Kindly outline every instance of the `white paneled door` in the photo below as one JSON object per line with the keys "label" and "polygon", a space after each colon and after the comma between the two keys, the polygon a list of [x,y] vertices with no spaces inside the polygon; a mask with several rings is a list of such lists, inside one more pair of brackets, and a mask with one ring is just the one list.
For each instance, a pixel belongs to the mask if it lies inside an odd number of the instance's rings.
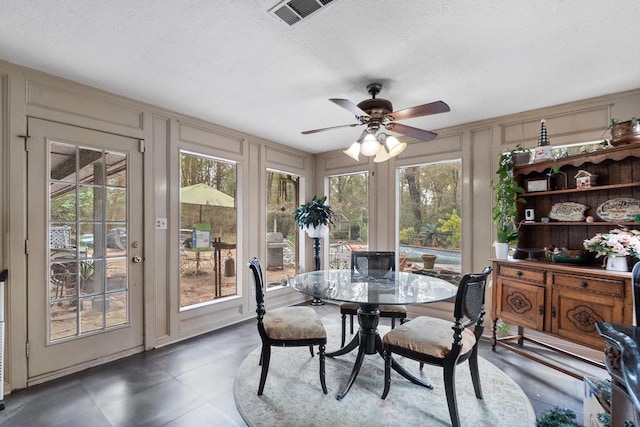
{"label": "white paneled door", "polygon": [[143,257],[142,156],[139,140],[38,119],[29,118],[28,173],[28,284],[28,383],[33,384],[141,350],[143,345]]}

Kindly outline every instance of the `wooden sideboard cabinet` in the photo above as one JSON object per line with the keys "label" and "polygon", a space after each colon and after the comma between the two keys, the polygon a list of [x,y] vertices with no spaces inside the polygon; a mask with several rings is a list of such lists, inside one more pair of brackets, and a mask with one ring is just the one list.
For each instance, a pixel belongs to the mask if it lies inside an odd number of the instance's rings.
{"label": "wooden sideboard cabinet", "polygon": [[[525,335],[524,329],[527,328],[598,350],[603,349],[603,342],[596,328],[596,323],[607,322],[633,324],[633,297],[631,273],[611,272],[600,268],[551,263],[546,261],[512,260],[493,260],[493,286],[491,316],[493,321],[492,346],[500,345],[580,379],[582,375],[576,374],[564,368],[553,366],[527,351],[523,345],[526,341],[582,359],[596,366],[605,367],[601,362],[583,358],[553,346],[539,339],[534,339]],[[498,338],[496,332],[499,319],[508,324],[518,326],[518,335]]]}

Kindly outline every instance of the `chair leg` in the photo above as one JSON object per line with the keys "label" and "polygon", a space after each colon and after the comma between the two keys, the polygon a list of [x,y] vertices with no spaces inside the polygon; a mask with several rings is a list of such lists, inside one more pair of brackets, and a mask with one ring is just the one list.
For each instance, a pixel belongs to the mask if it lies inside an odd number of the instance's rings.
{"label": "chair leg", "polygon": [[391,317],[391,329],[394,329],[395,327],[395,317]]}
{"label": "chair leg", "polygon": [[344,347],[346,338],[346,314],[342,314],[341,316],[342,322],[342,327],[341,344],[341,348]]}
{"label": "chair leg", "polygon": [[352,315],[350,315],[350,334],[353,335],[354,333],[354,316]]}
{"label": "chair leg", "polygon": [[325,346],[320,344],[319,349],[319,354],[320,364],[319,362],[320,370],[320,380],[321,384],[324,394],[328,394],[327,385],[326,387],[325,365]]}
{"label": "chair leg", "polygon": [[311,356],[312,357],[314,357],[313,345],[310,345],[309,348]]}
{"label": "chair leg", "polygon": [[405,323],[407,320],[406,318],[400,318],[400,323],[401,325]]}
{"label": "chair leg", "polygon": [[382,394],[381,399],[385,399],[390,389],[391,377],[391,352],[388,350],[384,350],[385,369],[384,372],[384,389]]}
{"label": "chair leg", "polygon": [[478,399],[483,399],[483,395],[480,381],[478,365],[477,346],[475,346],[469,359],[469,365],[471,373],[472,381],[474,388],[475,394]]}
{"label": "chair leg", "polygon": [[263,393],[269,366],[271,349],[270,346],[263,346],[262,355],[262,367],[260,381],[259,383],[258,396],[261,396]]}
{"label": "chair leg", "polygon": [[460,425],[459,412],[458,414],[455,386],[455,366],[444,366],[444,381],[446,397],[450,416],[452,425],[452,427],[459,427]]}

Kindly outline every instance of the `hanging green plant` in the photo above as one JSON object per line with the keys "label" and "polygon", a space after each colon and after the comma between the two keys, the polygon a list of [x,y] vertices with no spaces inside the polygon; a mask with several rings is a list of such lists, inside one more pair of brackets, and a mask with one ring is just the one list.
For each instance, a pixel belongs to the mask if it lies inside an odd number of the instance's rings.
{"label": "hanging green plant", "polygon": [[526,203],[526,200],[520,196],[526,192],[516,181],[514,175],[514,153],[524,150],[520,144],[515,149],[501,154],[499,160],[499,165],[496,173],[498,177],[497,180],[491,182],[491,187],[495,192],[495,206],[492,208],[493,220],[497,227],[497,242],[502,243],[506,243],[517,242],[519,235],[519,227],[516,221],[517,213],[517,203]]}

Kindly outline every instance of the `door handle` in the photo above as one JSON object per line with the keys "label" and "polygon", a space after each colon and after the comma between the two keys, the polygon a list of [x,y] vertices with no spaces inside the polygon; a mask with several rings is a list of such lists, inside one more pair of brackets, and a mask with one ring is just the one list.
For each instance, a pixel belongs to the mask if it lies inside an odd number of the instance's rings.
{"label": "door handle", "polygon": [[133,258],[132,256],[132,262],[135,263],[141,263],[142,261],[142,257],[138,256],[134,256]]}

